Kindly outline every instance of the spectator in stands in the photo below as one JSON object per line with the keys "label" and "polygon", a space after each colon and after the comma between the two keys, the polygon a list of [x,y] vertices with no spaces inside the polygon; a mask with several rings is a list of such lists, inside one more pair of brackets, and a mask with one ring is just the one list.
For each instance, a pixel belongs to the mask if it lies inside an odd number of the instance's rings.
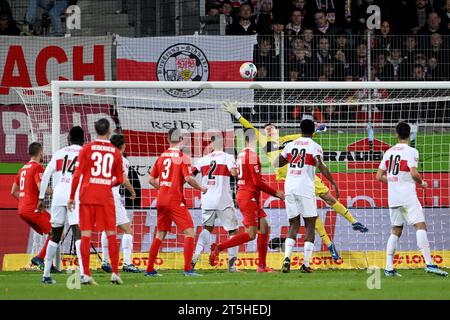
{"label": "spectator in stands", "polygon": [[365,0],[357,7],[354,19],[355,23],[354,31],[357,33],[363,33],[365,29],[366,31],[367,25],[367,20],[370,15],[367,12],[367,8],[372,5],[378,5],[375,0]]}
{"label": "spectator in stands", "polygon": [[252,35],[257,33],[257,29],[256,25],[252,20],[252,14],[253,8],[250,3],[245,3],[241,5],[239,11],[238,20],[230,26],[227,30],[227,35]]}
{"label": "spectator in stands", "polygon": [[272,28],[271,28],[273,17],[272,11],[273,5],[272,0],[259,0],[259,6],[257,15],[256,22],[258,33],[259,34],[263,35],[267,35],[272,33]]}
{"label": "spectator in stands", "polygon": [[65,11],[69,4],[69,0],[29,0],[25,21],[27,27],[26,28],[25,33],[32,34],[36,26],[38,9],[40,7],[48,12],[51,21],[52,29],[53,29],[50,35],[63,35],[64,33],[63,25],[61,21],[61,16]]}
{"label": "spectator in stands", "polygon": [[311,56],[313,46],[314,34],[314,33],[313,29],[309,28],[305,28],[303,33],[302,36],[303,41],[304,39],[304,45],[306,49],[307,47],[309,54],[310,58]]}
{"label": "spectator in stands", "polygon": [[339,51],[344,55],[341,61],[345,60],[346,63],[351,63],[353,58],[353,51],[350,43],[348,34],[344,31],[340,31],[335,38],[334,47],[335,55]]}
{"label": "spectator in stands", "polygon": [[321,66],[321,71],[319,76],[318,81],[335,81],[334,69],[334,65],[332,64],[325,64]]}
{"label": "spectator in stands", "polygon": [[[336,25],[336,21],[340,22],[337,24],[342,24],[345,17],[344,12],[344,4],[346,3],[341,0],[316,0],[310,2],[310,6],[312,12],[323,11],[326,16],[326,20],[332,25]],[[338,13],[338,8],[342,9]]]}
{"label": "spectator in stands", "polygon": [[417,36],[413,35],[408,35],[410,36],[407,36],[404,42],[404,44],[405,50],[404,48],[405,57],[408,63],[414,60],[416,53],[417,55],[418,45]]}
{"label": "spectator in stands", "polygon": [[425,35],[430,35],[434,33],[438,33],[443,34],[447,30],[444,30],[441,24],[441,19],[439,15],[435,12],[432,12],[428,14],[427,22],[425,26],[420,30],[420,34]]}
{"label": "spectator in stands", "polygon": [[[281,40],[282,42],[281,34],[284,30],[284,26],[282,22],[278,19],[274,18],[272,21],[272,27],[274,46],[275,54],[278,58],[279,57],[281,52]],[[284,37],[284,51],[285,53],[288,48],[287,37]]]}
{"label": "spectator in stands", "polygon": [[258,65],[258,70],[257,72],[256,81],[268,81],[268,69],[266,65],[260,64],[262,65]]}
{"label": "spectator in stands", "polygon": [[389,21],[384,21],[381,23],[380,34],[377,38],[378,38],[377,44],[379,49],[389,52],[392,45],[392,41],[395,41],[392,37],[391,25]]}
{"label": "spectator in stands", "polygon": [[311,12],[315,12],[313,11],[312,11],[310,6],[308,6],[307,0],[292,0],[292,9],[291,11],[295,10],[299,10],[302,12],[303,16],[303,24],[306,28],[306,26],[312,27],[312,16]]}
{"label": "spectator in stands", "polygon": [[449,34],[450,26],[450,0],[447,0],[445,5],[442,11],[441,17],[442,21],[443,28],[447,30],[446,34]]}
{"label": "spectator in stands", "polygon": [[220,13],[220,7],[214,6],[212,6],[208,8],[207,16],[218,16]]}
{"label": "spectator in stands", "polygon": [[424,78],[426,77],[425,68],[420,64],[416,64],[412,69],[412,75],[410,80],[413,81],[423,81],[427,80]]}
{"label": "spectator in stands", "polygon": [[429,4],[428,0],[416,0],[416,4],[417,22],[418,23],[416,27],[414,27],[412,31],[416,34],[417,33],[426,26],[428,16],[431,11],[431,7]]}
{"label": "spectator in stands", "polygon": [[329,41],[327,37],[321,37],[318,42],[318,48],[315,53],[314,55],[315,61],[315,63],[319,64],[334,63],[335,61],[330,51],[330,46]]}
{"label": "spectator in stands", "polygon": [[375,66],[377,69],[376,73],[378,78],[382,81],[392,81],[393,79],[393,68],[392,64],[388,63],[387,64],[387,59],[385,53],[381,53],[376,57],[375,62]]}
{"label": "spectator in stands", "polygon": [[291,67],[290,66],[289,73],[289,81],[299,81],[299,71],[297,67],[295,66]]}
{"label": "spectator in stands", "polygon": [[337,34],[339,30],[336,26],[332,25],[328,22],[327,17],[325,12],[321,10],[318,10],[314,15],[315,26],[314,29],[314,33],[318,35],[333,35]]}
{"label": "spectator in stands", "polygon": [[405,71],[404,59],[401,52],[400,48],[395,47],[391,49],[390,54],[387,58],[387,62],[391,65],[393,74],[392,75],[392,80],[394,81],[403,80],[403,78]]}
{"label": "spectator in stands", "polygon": [[296,78],[300,78],[303,80],[309,79],[311,75],[311,71],[312,63],[311,58],[307,56],[307,49],[304,47],[303,40],[299,37],[292,39],[291,48],[289,51],[287,60],[289,70],[295,69],[299,73]]}
{"label": "spectator in stands", "polygon": [[367,66],[367,46],[365,42],[360,42],[356,47],[354,62],[351,67],[352,67],[352,73],[354,77],[358,79],[359,78],[363,77],[366,72]]}
{"label": "spectator in stands", "polygon": [[12,13],[9,2],[6,0],[0,0],[0,14],[3,15],[7,15],[10,19],[14,18],[12,16]]}
{"label": "spectator in stands", "polygon": [[267,68],[267,80],[272,81],[279,80],[279,61],[274,53],[273,46],[273,40],[272,36],[258,36],[258,45],[256,51],[254,62],[259,69],[259,65],[265,65]]}
{"label": "spectator in stands", "polygon": [[225,18],[226,29],[227,28],[233,24],[234,18],[234,10],[232,5],[231,4],[230,0],[224,0],[222,4],[221,5],[221,13],[224,14]]}
{"label": "spectator in stands", "polygon": [[9,16],[7,12],[5,12],[0,14],[0,35],[3,36],[16,36],[20,35],[20,30],[16,25],[15,21]]}
{"label": "spectator in stands", "polygon": [[295,9],[292,11],[290,23],[287,24],[285,29],[290,43],[292,39],[300,35],[303,31],[303,25],[302,27],[303,19],[303,12],[297,9]]}
{"label": "spectator in stands", "polygon": [[350,64],[348,60],[347,59],[346,55],[343,50],[339,49],[339,50],[335,51],[335,55],[334,58],[336,62],[335,70],[336,76],[336,80],[341,81],[345,80],[346,75],[351,74]]}

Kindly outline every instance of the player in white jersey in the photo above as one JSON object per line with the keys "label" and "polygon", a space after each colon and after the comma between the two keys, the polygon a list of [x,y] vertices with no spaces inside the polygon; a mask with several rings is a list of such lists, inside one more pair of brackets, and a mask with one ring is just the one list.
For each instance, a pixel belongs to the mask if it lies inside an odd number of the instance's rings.
{"label": "player in white jersey", "polygon": [[[131,256],[133,249],[133,238],[131,226],[131,222],[126,209],[124,208],[123,198],[120,194],[120,186],[112,187],[115,202],[116,218],[116,225],[124,232],[121,243],[123,255],[123,271],[126,272],[139,273],[140,271],[132,262]],[[103,231],[101,237],[102,253],[103,255],[101,268],[106,272],[110,273],[112,270],[109,260],[108,239],[105,231]],[[122,156],[123,163],[124,179],[122,184],[131,194],[130,199],[135,199],[136,195],[135,191],[128,179],[129,163],[128,159]],[[112,144],[120,150],[123,155],[126,147],[124,136],[118,134],[112,136],[110,139]]]}
{"label": "player in white jersey", "polygon": [[84,132],[82,127],[76,126],[70,130],[68,138],[69,145],[57,151],[52,157],[44,172],[41,182],[38,207],[41,210],[45,208],[44,197],[51,178],[52,178],[52,189],[51,218],[52,234],[51,239],[48,243],[46,252],[44,272],[42,282],[48,284],[56,282],[50,278],[50,273],[52,266],[52,262],[56,254],[57,250],[66,222],[69,224],[74,238],[80,273],[83,277],[83,271],[80,247],[81,241],[81,234],[79,228],[79,221],[78,200],[76,206],[73,211],[68,210],[67,205],[70,195],[72,177],[79,152],[84,144]]}
{"label": "player in white jersey", "polygon": [[290,227],[285,243],[285,257],[283,263],[282,273],[290,272],[290,258],[292,250],[296,243],[297,235],[300,225],[300,215],[304,219],[306,230],[306,236],[304,244],[304,262],[300,269],[302,272],[311,273],[310,262],[314,246],[315,226],[317,215],[317,208],[315,190],[315,172],[317,167],[324,176],[334,187],[338,199],[339,193],[337,186],[323,160],[323,154],[322,147],[311,139],[315,129],[315,125],[313,121],[309,119],[303,119],[300,125],[302,136],[299,138],[287,144],[280,155],[276,164],[281,167],[288,164],[288,169],[285,184],[285,195],[286,211],[288,216]]}
{"label": "player in white jersey", "polygon": [[[223,227],[228,233],[231,238],[238,233],[238,222],[232,197],[230,181],[231,176],[237,177],[238,173],[234,156],[228,154],[223,151],[223,139],[219,136],[211,136],[213,152],[199,159],[193,169],[194,174],[200,173],[202,176],[202,185],[207,186],[208,192],[201,195],[202,221],[203,229],[199,236],[191,264],[193,269],[203,250],[210,247],[211,241],[210,237],[215,225],[216,218],[219,219]],[[233,247],[228,249],[228,270],[231,272],[240,272],[235,268],[235,263],[237,259],[238,247]]]}
{"label": "player in white jersey", "polygon": [[431,252],[427,235],[425,219],[422,207],[417,196],[416,189],[416,183],[425,189],[428,185],[422,178],[417,169],[419,158],[419,152],[414,148],[409,146],[408,142],[411,132],[411,128],[406,122],[400,122],[396,128],[398,143],[386,152],[381,162],[376,176],[377,180],[388,184],[388,201],[392,230],[387,244],[385,276],[401,276],[393,267],[393,259],[397,246],[399,238],[402,233],[404,223],[415,225],[416,232],[417,244],[422,253],[425,260],[425,271],[431,273],[447,277],[448,273],[440,269],[432,263]]}

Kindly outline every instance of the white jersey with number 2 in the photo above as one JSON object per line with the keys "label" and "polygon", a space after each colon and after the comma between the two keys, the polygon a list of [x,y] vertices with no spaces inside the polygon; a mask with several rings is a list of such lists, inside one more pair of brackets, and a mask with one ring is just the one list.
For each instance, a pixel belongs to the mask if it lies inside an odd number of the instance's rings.
{"label": "white jersey with number 2", "polygon": [[288,169],[285,184],[285,195],[299,195],[311,198],[315,196],[315,188],[314,184],[316,167],[316,162],[315,160],[316,156],[323,156],[322,147],[310,138],[300,137],[286,145],[281,154],[288,162]]}
{"label": "white jersey with number 2", "polygon": [[388,183],[388,199],[389,207],[397,207],[417,202],[418,200],[416,192],[416,184],[410,172],[410,168],[418,168],[419,155],[418,150],[406,144],[399,143],[387,150],[379,167],[381,170],[386,171]]}
{"label": "white jersey with number 2", "polygon": [[229,207],[234,207],[231,192],[230,182],[231,170],[236,168],[235,160],[233,156],[221,151],[215,151],[201,158],[194,167],[194,172],[197,171],[201,173],[202,177],[202,185],[208,188],[207,192],[201,196],[202,210],[223,210]]}
{"label": "white jersey with number 2", "polygon": [[53,155],[51,160],[45,170],[41,183],[39,198],[42,199],[45,197],[45,193],[51,177],[53,174],[52,187],[53,191],[52,196],[52,206],[66,206],[69,200],[73,173],[75,169],[75,165],[79,152],[82,147],[78,145],[70,145],[59,150]]}

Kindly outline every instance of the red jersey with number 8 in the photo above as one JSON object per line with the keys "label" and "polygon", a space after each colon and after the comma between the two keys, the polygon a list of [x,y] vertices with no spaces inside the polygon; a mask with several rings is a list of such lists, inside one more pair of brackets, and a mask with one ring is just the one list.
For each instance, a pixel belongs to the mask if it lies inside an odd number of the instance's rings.
{"label": "red jersey with number 8", "polygon": [[39,163],[35,161],[31,160],[25,165],[21,168],[16,177],[15,182],[19,187],[19,204],[18,208],[19,213],[33,213],[37,208],[39,193],[38,187],[40,183],[44,170],[43,166]]}
{"label": "red jersey with number 8", "polygon": [[109,200],[113,201],[112,187],[123,183],[123,169],[122,156],[119,150],[107,140],[102,140],[98,139],[85,145],[80,151],[76,165],[75,163],[76,168],[72,180],[70,199],[74,199],[81,175],[82,179],[80,190],[80,204],[84,205],[89,204],[98,205],[102,205],[109,202]]}
{"label": "red jersey with number 8", "polygon": [[186,205],[183,192],[183,186],[185,182],[185,177],[192,175],[192,170],[190,164],[190,158],[177,148],[169,148],[158,158],[150,174],[154,179],[159,178],[159,183],[160,187],[157,200],[157,206],[162,206],[171,205],[177,203],[182,203]]}

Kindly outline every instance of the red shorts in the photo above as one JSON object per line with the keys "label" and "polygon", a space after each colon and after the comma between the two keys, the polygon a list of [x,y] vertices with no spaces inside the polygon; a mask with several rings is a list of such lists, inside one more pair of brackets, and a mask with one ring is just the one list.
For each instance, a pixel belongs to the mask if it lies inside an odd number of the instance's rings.
{"label": "red shorts", "polygon": [[260,205],[258,200],[251,200],[251,197],[245,198],[236,198],[238,205],[243,217],[243,225],[246,227],[259,227],[259,220],[266,217],[267,215]]}
{"label": "red shorts", "polygon": [[158,231],[171,231],[172,220],[181,232],[189,228],[193,228],[194,226],[191,214],[190,213],[186,206],[179,204],[174,204],[168,205],[157,206],[157,227]]}
{"label": "red shorts", "polygon": [[79,211],[79,226],[81,231],[85,231],[90,230],[95,231],[116,230],[116,219],[115,206],[113,201],[112,204],[97,205],[95,204],[80,204]]}
{"label": "red shorts", "polygon": [[27,212],[23,213],[19,212],[19,214],[20,218],[24,220],[30,227],[38,233],[42,235],[43,234],[49,234],[52,228],[50,222],[51,217],[49,213],[45,210],[43,214],[38,211],[33,211],[35,212]]}

